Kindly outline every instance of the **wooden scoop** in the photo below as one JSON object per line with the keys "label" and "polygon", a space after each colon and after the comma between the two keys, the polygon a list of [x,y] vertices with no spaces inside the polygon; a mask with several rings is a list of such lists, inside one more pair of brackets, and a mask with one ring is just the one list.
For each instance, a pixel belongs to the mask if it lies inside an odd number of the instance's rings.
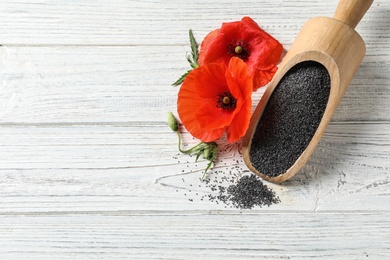
{"label": "wooden scoop", "polygon": [[[273,182],[282,182],[296,175],[299,170],[304,166],[315,149],[330,120],[349,85],[365,54],[365,46],[364,42],[360,36],[354,29],[371,5],[374,0],[340,0],[334,14],[333,18],[321,17],[311,19],[304,25],[287,54],[281,63],[279,68],[272,81],[271,81],[253,114],[248,131],[243,139],[243,157],[246,164],[250,170],[264,179]],[[330,90],[325,109],[317,127],[307,145],[298,158],[288,166],[285,171],[278,173],[262,173],[261,166],[254,162],[253,152],[263,148],[253,145],[253,138],[258,135],[262,135],[262,128],[258,129],[258,125],[270,99],[275,90],[288,72],[296,65],[308,61],[313,61],[323,66],[327,70],[330,80]],[[261,156],[267,156],[266,152]],[[290,135],[294,135],[293,131]]]}

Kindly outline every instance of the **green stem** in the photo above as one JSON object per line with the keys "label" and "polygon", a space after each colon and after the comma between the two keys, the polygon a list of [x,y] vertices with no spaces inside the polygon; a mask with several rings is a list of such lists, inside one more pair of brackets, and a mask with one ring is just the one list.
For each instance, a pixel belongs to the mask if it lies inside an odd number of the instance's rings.
{"label": "green stem", "polygon": [[[187,150],[183,150],[181,147],[181,137],[179,131],[175,131],[178,137],[178,150],[182,153],[187,154],[191,154],[195,152],[199,152],[198,153],[196,160],[196,162],[202,153],[208,158],[204,157],[209,161],[201,179],[203,182],[204,180],[207,172],[211,167],[214,162],[214,160],[216,156],[217,151],[216,144],[214,143],[209,143],[201,142],[191,148]],[[212,153],[211,154],[211,158],[210,159],[208,154],[207,156],[206,154],[207,151]],[[213,150],[210,151],[211,146]]]}
{"label": "green stem", "polygon": [[181,137],[179,133],[179,131],[176,131],[178,138],[178,150],[183,153],[186,154],[190,154],[192,152],[196,149],[204,143],[202,142],[198,143],[198,144],[191,148],[187,150],[185,150],[181,149]]}
{"label": "green stem", "polygon": [[215,156],[213,156],[210,160],[209,158],[209,163],[208,163],[206,168],[201,179],[201,181],[204,181],[206,176],[207,171],[208,171],[213,163],[215,158]]}

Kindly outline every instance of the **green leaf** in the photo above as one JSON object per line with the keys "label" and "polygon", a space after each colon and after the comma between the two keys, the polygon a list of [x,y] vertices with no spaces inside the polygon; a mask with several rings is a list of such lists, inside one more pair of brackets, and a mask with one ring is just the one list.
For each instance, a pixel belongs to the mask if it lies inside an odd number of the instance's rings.
{"label": "green leaf", "polygon": [[[191,49],[191,55],[187,54],[186,57],[187,60],[192,68],[193,69],[198,68],[199,66],[198,61],[199,53],[198,49],[198,45],[193,34],[192,30],[191,29],[189,30],[189,34]],[[189,74],[191,70],[188,70],[187,72],[180,77],[177,81],[172,84],[172,86],[177,86],[181,85],[184,81],[187,75]]]}
{"label": "green leaf", "polygon": [[193,62],[196,66],[197,68],[198,66],[198,58],[199,56],[198,45],[193,34],[192,30],[190,28],[189,33],[189,35],[191,47]]}
{"label": "green leaf", "polygon": [[189,54],[188,55],[187,53],[186,58],[192,68],[194,69],[199,67],[197,63],[193,61],[193,57]]}
{"label": "green leaf", "polygon": [[195,162],[197,162],[200,156],[203,152],[203,149],[199,150],[196,157]]}
{"label": "green leaf", "polygon": [[172,86],[176,87],[177,86],[181,85],[184,81],[186,77],[191,71],[192,70],[188,70],[187,72],[182,75],[179,79],[172,84]]}

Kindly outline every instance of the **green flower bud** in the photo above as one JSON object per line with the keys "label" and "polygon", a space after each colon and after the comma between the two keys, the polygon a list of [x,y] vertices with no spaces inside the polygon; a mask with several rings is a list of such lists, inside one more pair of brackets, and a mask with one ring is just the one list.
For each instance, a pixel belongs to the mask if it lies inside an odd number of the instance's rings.
{"label": "green flower bud", "polygon": [[211,152],[210,147],[207,147],[204,151],[204,158],[206,159],[210,159],[212,156],[212,150]]}
{"label": "green flower bud", "polygon": [[169,111],[168,116],[168,125],[174,132],[178,131],[178,124],[177,120],[171,111],[170,113]]}

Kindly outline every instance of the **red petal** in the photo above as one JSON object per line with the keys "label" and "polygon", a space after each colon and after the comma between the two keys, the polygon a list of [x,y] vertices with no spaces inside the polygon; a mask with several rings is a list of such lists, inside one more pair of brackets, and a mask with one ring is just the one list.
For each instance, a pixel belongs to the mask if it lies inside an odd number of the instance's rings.
{"label": "red petal", "polygon": [[223,23],[220,29],[212,31],[201,44],[201,51],[199,57],[199,63],[201,66],[207,63],[222,63],[228,65],[230,58],[231,58],[228,52],[228,45],[235,41],[241,40],[248,45],[251,52],[248,58],[245,62],[247,63],[250,75],[252,75],[254,79],[254,90],[261,86],[266,85],[272,78],[277,68],[276,65],[279,61],[284,48],[277,40],[260,28],[258,24],[254,20],[249,17],[243,17],[241,21]]}
{"label": "red petal", "polygon": [[245,101],[241,109],[236,115],[227,129],[227,133],[228,141],[231,143],[238,141],[242,136],[244,136],[249,126],[250,119],[251,115],[251,110],[252,104],[251,99],[250,97],[245,100]]}
{"label": "red petal", "polygon": [[194,132],[195,130],[199,129],[199,125],[195,117],[195,112],[203,103],[203,99],[199,97],[196,91],[196,87],[193,87],[193,81],[197,78],[193,76],[196,74],[191,72],[186,78],[181,87],[178,94],[177,107],[179,116],[183,124],[190,133]]}
{"label": "red petal", "polygon": [[[221,110],[216,107],[217,95],[222,92],[228,91],[226,80],[224,76],[226,69],[224,65],[218,64],[208,64],[191,71],[187,76],[180,89],[178,95],[178,100],[177,104],[179,117],[187,130],[195,137],[205,142],[214,141],[221,137],[227,126],[231,122],[232,118],[229,114],[219,114],[217,118],[215,112]],[[220,119],[212,122],[216,118]]]}
{"label": "red petal", "polygon": [[[202,67],[204,69],[198,75],[202,80],[197,87],[202,86],[203,90],[198,89],[198,93],[203,91],[208,93],[201,93],[204,99],[203,103],[196,112],[195,117],[199,123],[200,127],[207,130],[226,127],[230,124],[234,116],[241,107],[241,100],[240,102],[241,94],[237,86],[228,86],[226,75],[227,71],[227,68],[219,64],[207,64]],[[237,100],[236,107],[232,110],[227,110],[217,107],[219,94],[229,91]]]}
{"label": "red petal", "polygon": [[218,29],[211,31],[204,39],[201,44],[200,49],[198,61],[200,66],[201,66],[205,63],[204,60],[210,46],[215,40],[219,33],[219,29]]}
{"label": "red petal", "polygon": [[228,84],[230,89],[231,89],[233,96],[233,90],[230,86],[235,85],[237,86],[234,91],[240,91],[240,108],[236,112],[230,124],[227,129],[227,133],[229,142],[234,142],[239,140],[246,132],[249,125],[251,114],[251,110],[252,104],[251,97],[253,86],[253,81],[249,74],[248,68],[244,62],[240,58],[233,57],[230,61],[228,70],[231,76],[232,77],[227,77]]}
{"label": "red petal", "polygon": [[202,67],[202,65],[208,63],[222,63],[228,65],[230,58],[228,51],[228,46],[233,40],[237,40],[241,39],[240,26],[240,21],[235,22],[223,23],[221,27],[218,31],[218,34],[214,31],[205,38],[201,45],[201,50],[199,56],[199,63]]}
{"label": "red petal", "polygon": [[229,66],[227,71],[231,76],[233,80],[234,81],[227,81],[229,86],[230,83],[234,83],[233,82],[238,85],[238,87],[232,89],[230,86],[229,87],[230,90],[234,97],[234,89],[239,89],[241,92],[240,96],[243,96],[245,92],[246,93],[251,95],[253,88],[252,81],[251,83],[252,78],[251,78],[247,64],[242,60],[241,59],[236,57],[232,57],[229,63]]}
{"label": "red petal", "polygon": [[[192,71],[186,78],[179,91],[178,98],[178,110],[179,116],[183,124],[190,133],[195,137],[205,142],[209,142],[214,141],[221,137],[224,131],[227,130],[228,136],[228,140],[231,142],[237,141],[240,137],[244,135],[248,127],[251,110],[251,95],[253,88],[253,79],[250,77],[247,65],[239,58],[234,57],[230,60],[228,68],[220,64],[208,64]],[[230,92],[236,99],[236,107],[232,110],[226,110],[217,107],[218,95],[226,91]]]}
{"label": "red petal", "polygon": [[193,77],[191,80],[192,87],[195,88],[197,93],[200,97],[209,99],[211,98],[215,98],[219,93],[223,92],[228,91],[225,75],[226,67],[222,64],[208,64],[198,68],[194,70],[190,73]]}
{"label": "red petal", "polygon": [[227,65],[230,58],[230,57],[227,53],[228,40],[229,40],[226,36],[220,32],[213,42],[211,43],[205,51],[201,52],[199,58],[201,62],[199,62],[200,66],[201,66],[208,63],[219,63]]}
{"label": "red petal", "polygon": [[195,116],[201,128],[208,130],[226,127],[230,124],[235,114],[237,109],[231,111],[222,109],[217,107],[217,98],[208,100],[197,111]]}
{"label": "red petal", "polygon": [[215,141],[220,138],[223,134],[225,132],[226,128],[223,128],[211,130],[207,130],[200,128],[198,128],[198,129],[192,132],[190,132],[192,136],[204,142],[211,142]]}
{"label": "red petal", "polygon": [[283,50],[283,46],[275,39],[270,35],[261,29],[250,17],[245,17],[241,20],[244,28],[243,30],[244,41],[249,42],[251,49],[251,54],[249,58],[246,62],[249,68],[249,72],[254,78],[254,90],[261,86],[266,85],[272,78],[277,69],[276,65],[279,61]]}
{"label": "red petal", "polygon": [[258,89],[258,88],[263,86],[269,83],[272,79],[278,68],[276,67],[278,66],[275,66],[268,70],[256,70],[253,76],[253,82],[254,90]]}

